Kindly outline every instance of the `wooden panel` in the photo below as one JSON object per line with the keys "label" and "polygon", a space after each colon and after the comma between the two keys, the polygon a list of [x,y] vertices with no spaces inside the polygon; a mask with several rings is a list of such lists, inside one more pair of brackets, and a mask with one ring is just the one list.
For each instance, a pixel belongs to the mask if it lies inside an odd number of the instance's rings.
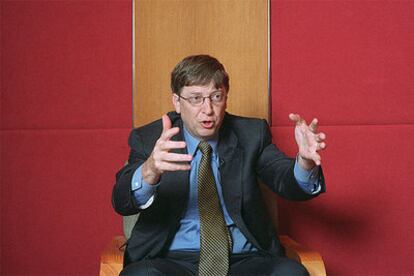
{"label": "wooden panel", "polygon": [[219,59],[224,65],[230,76],[230,90],[228,106],[228,112],[253,117],[268,118],[268,0],[211,0],[207,1],[175,0],[136,0],[134,4],[135,34],[134,77],[134,126],[139,126],[161,117],[163,113],[172,110],[170,82],[170,74],[174,66],[186,56],[196,54],[209,54]]}
{"label": "wooden panel", "polygon": [[288,236],[284,235],[279,235],[279,239],[286,251],[286,256],[291,259],[295,260],[299,262],[305,266],[310,276],[326,276],[326,271],[325,266],[323,260],[321,256],[318,252],[311,250],[301,245],[292,239]]}
{"label": "wooden panel", "polygon": [[124,236],[117,236],[113,238],[104,250],[101,255],[100,270],[100,276],[119,275],[123,267],[123,258],[125,245],[126,241]]}

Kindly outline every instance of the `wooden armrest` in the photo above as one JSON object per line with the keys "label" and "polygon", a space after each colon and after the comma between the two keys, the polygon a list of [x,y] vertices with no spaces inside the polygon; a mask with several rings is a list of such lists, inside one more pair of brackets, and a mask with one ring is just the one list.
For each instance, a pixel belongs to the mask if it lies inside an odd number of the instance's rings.
{"label": "wooden armrest", "polygon": [[318,252],[308,249],[304,247],[292,239],[288,236],[284,235],[279,235],[279,239],[286,250],[286,254],[288,258],[293,259],[299,262],[305,266],[311,276],[326,276],[326,272],[323,260],[321,256]]}
{"label": "wooden armrest", "polygon": [[[311,276],[326,276],[325,267],[322,258],[318,252],[307,249],[296,242],[286,235],[280,235],[279,238],[286,250],[286,254],[288,258],[296,260],[306,267]],[[119,275],[123,266],[123,260],[125,237],[121,236],[116,236],[107,246],[101,254],[100,276],[110,276]]]}
{"label": "wooden armrest", "polygon": [[115,236],[105,248],[101,255],[100,270],[100,276],[110,276],[119,275],[123,267],[123,263],[124,247],[125,241],[126,241],[124,236]]}

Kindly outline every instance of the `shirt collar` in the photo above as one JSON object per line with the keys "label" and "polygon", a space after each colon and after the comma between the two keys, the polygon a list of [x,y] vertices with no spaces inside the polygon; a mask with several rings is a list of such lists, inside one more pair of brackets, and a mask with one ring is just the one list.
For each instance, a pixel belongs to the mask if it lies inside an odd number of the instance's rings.
{"label": "shirt collar", "polygon": [[[185,126],[183,127],[184,137],[184,138],[186,142],[188,153],[189,154],[194,156],[197,150],[198,144],[200,143],[200,139],[197,138],[191,135],[189,131],[187,130]],[[207,141],[210,145],[212,147],[213,155],[215,155],[217,149],[218,139],[219,138],[214,138]]]}

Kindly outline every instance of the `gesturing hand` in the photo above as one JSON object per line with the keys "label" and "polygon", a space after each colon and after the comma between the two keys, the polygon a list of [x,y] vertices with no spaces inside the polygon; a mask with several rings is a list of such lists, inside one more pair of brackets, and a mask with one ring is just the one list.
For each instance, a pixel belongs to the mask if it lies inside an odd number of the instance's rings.
{"label": "gesturing hand", "polygon": [[177,127],[172,128],[172,124],[171,121],[167,115],[162,115],[163,130],[160,137],[157,141],[153,150],[150,156],[142,166],[142,174],[144,181],[150,184],[154,184],[158,183],[161,176],[165,171],[191,170],[191,166],[187,162],[192,161],[192,156],[188,154],[171,153],[170,150],[185,148],[187,144],[183,141],[171,141],[171,138],[175,135],[179,133],[180,129]]}
{"label": "gesturing hand", "polygon": [[295,139],[299,149],[299,157],[298,162],[303,168],[308,170],[317,165],[321,165],[321,157],[317,151],[323,150],[326,146],[325,142],[326,136],[324,133],[317,133],[317,127],[318,121],[315,117],[310,124],[311,125],[307,125],[306,121],[297,114],[290,114],[289,118],[296,123],[295,130]]}

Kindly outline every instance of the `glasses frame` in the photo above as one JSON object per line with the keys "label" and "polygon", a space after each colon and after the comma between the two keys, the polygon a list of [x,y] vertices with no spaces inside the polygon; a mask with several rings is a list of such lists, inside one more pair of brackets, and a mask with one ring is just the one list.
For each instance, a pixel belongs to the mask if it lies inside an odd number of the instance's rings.
{"label": "glasses frame", "polygon": [[[193,106],[202,106],[204,103],[206,98],[208,98],[212,104],[216,105],[220,105],[221,104],[227,99],[227,95],[225,92],[218,90],[213,92],[208,96],[199,96],[203,99],[202,100],[199,104],[193,103],[191,102],[191,98],[193,97],[184,97],[180,95],[176,95],[180,98],[179,99],[181,98],[185,100],[190,104]],[[222,101],[218,102],[216,102],[212,100],[212,96],[213,96],[218,93],[225,94],[223,97]]]}

